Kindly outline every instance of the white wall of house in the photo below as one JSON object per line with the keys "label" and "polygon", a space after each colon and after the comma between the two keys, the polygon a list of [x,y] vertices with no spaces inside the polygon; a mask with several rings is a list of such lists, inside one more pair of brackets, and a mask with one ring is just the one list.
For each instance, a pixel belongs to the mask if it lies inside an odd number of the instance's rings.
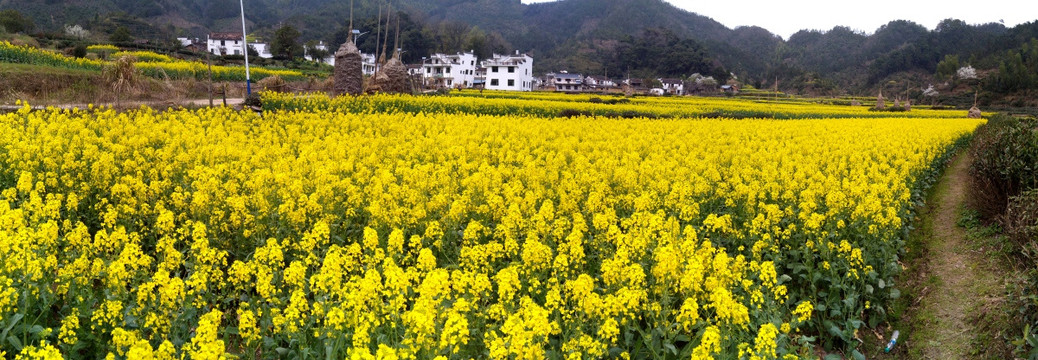
{"label": "white wall of house", "polygon": [[683,82],[679,81],[667,81],[660,79],[662,85],[662,89],[668,94],[675,95],[685,95],[684,86]]}
{"label": "white wall of house", "polygon": [[[366,54],[362,53],[362,74],[369,76],[374,76],[376,69],[376,60],[374,54]],[[334,60],[333,63],[334,66]]]}
{"label": "white wall of house", "polygon": [[[375,58],[373,54],[369,54],[361,53],[362,59],[362,73],[365,75],[370,76],[374,75],[376,67],[376,63]],[[323,61],[326,64],[333,66],[335,65],[335,58],[334,54],[324,58]]]}
{"label": "white wall of house", "polygon": [[547,85],[551,91],[552,90],[562,92],[581,92],[586,90],[586,86],[584,83],[584,77],[579,74],[570,74],[564,71],[559,73],[551,73],[547,74]]}
{"label": "white wall of house", "polygon": [[[238,37],[234,39],[227,38],[226,34],[221,34],[216,39],[211,36],[207,36],[207,51],[215,55],[223,56],[224,55],[245,55],[244,43],[238,33]],[[258,53],[259,57],[267,59],[273,58],[269,45],[265,43],[254,42],[249,44]]]}
{"label": "white wall of house", "polygon": [[211,38],[207,38],[207,51],[216,55],[244,55],[243,41],[241,39],[235,40],[219,40]]}
{"label": "white wall of house", "polygon": [[529,56],[525,54],[518,54],[518,51],[516,55],[502,55],[494,54],[493,58],[483,61],[481,65],[485,68],[486,74],[485,88],[491,90],[520,91],[532,91],[534,86],[533,65],[533,59]]}
{"label": "white wall of house", "polygon": [[472,87],[475,81],[477,62],[476,56],[469,52],[452,55],[438,54],[434,54],[423,62],[423,76],[428,86],[443,86],[452,88],[458,86],[466,88]]}
{"label": "white wall of house", "polygon": [[268,44],[264,43],[252,43],[251,45],[257,52],[261,58],[269,59],[274,58],[269,48]]}

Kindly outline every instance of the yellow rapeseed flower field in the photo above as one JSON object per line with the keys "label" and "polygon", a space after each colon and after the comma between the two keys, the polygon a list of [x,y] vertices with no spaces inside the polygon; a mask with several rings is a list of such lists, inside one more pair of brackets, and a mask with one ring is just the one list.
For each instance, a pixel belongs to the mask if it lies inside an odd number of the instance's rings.
{"label": "yellow rapeseed flower field", "polygon": [[[174,59],[168,56],[147,51],[133,51],[129,52],[116,52],[112,57],[133,56],[136,60],[135,66],[146,76],[162,79],[193,79],[202,80],[208,78],[210,69],[207,64],[199,61],[190,61]],[[108,61],[69,57],[59,53],[43,50],[30,46],[17,46],[5,41],[0,41],[0,62],[17,63],[74,69],[99,70],[110,64]],[[251,77],[253,81],[276,75],[290,81],[307,79],[303,73],[298,70],[251,67]],[[240,66],[211,66],[212,78],[217,81],[243,81],[247,78],[245,68]],[[107,52],[116,51],[116,47],[109,45],[92,45],[87,49]]]}
{"label": "yellow rapeseed flower field", "polygon": [[21,358],[319,358],[384,359],[812,358],[816,348],[853,349],[856,330],[883,320],[890,300],[898,296],[895,284],[907,221],[942,159],[983,121],[947,118],[854,118],[793,120],[669,118],[544,117],[536,114],[482,115],[474,111],[413,112],[374,108],[358,113],[343,112],[329,99],[309,99],[309,110],[266,112],[263,116],[221,108],[164,111],[96,109],[21,111],[0,115],[0,347],[1,352]]}

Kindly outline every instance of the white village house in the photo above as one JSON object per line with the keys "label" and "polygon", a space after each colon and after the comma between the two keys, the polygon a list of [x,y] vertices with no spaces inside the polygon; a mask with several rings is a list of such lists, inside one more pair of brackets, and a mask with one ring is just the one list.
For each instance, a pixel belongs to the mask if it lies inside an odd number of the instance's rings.
{"label": "white village house", "polygon": [[[206,47],[207,51],[215,55],[223,56],[230,55],[244,55],[244,48],[242,38],[242,34],[233,32],[221,33],[209,33]],[[254,42],[248,45],[256,50],[260,57],[269,59],[273,57],[267,44]]]}
{"label": "white village house", "polygon": [[585,77],[584,82],[585,86],[586,86],[592,90],[605,90],[612,89],[618,87],[615,81],[603,76],[592,76],[594,75]]}
{"label": "white village house", "polygon": [[524,91],[532,91],[534,86],[533,65],[533,59],[529,56],[516,51],[515,55],[502,55],[494,54],[492,58],[487,60],[482,61],[481,65],[485,69],[486,75],[486,79],[485,88],[491,90]]}
{"label": "white village house", "polygon": [[680,79],[668,78],[664,78],[660,79],[656,79],[661,83],[661,87],[664,93],[665,94],[682,96],[686,94],[685,89],[684,81]]}
{"label": "white village house", "polygon": [[551,73],[547,74],[547,81],[545,85],[547,89],[562,92],[581,92],[586,90],[584,83],[584,77],[579,74],[571,74],[565,71],[558,73]]}
{"label": "white village house", "polygon": [[466,52],[453,55],[442,54],[438,53],[423,61],[423,77],[427,86],[449,87],[461,87],[468,88],[474,85],[476,78],[476,56],[471,52]]}

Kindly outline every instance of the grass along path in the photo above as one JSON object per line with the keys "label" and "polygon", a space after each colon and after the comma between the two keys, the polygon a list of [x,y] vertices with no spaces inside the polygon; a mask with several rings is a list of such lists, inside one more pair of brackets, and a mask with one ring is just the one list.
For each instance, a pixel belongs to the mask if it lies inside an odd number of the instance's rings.
{"label": "grass along path", "polygon": [[966,229],[958,225],[963,215],[969,180],[968,171],[970,160],[967,153],[963,151],[950,165],[935,192],[923,218],[926,223],[919,235],[921,253],[910,268],[909,286],[914,288],[915,297],[907,310],[910,333],[902,335],[907,351],[894,353],[897,358],[918,359],[957,359],[1002,358],[1002,340],[991,335],[1005,319],[1000,306],[1004,290],[1003,281],[1006,272],[996,259],[986,253],[981,239],[969,237]]}

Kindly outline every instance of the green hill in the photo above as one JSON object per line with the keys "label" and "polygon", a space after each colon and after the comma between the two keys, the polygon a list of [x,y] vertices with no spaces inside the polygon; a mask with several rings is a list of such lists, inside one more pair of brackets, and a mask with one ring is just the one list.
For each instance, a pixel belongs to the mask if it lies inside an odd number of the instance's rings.
{"label": "green hill", "polygon": [[[663,0],[565,0],[524,5],[518,0],[389,0],[396,10],[406,13],[402,36],[406,61],[417,62],[429,53],[474,50],[481,54],[522,50],[536,57],[535,72],[566,70],[603,75],[628,74],[680,77],[688,73],[659,73],[663,71],[733,72],[742,81],[758,87],[812,94],[871,93],[893,82],[900,84],[886,91],[905,91],[922,86],[918,82],[936,82],[937,65],[951,55],[964,64],[995,71],[1002,65],[1019,68],[1018,64],[1003,64],[1008,51],[1031,51],[1023,47],[1038,35],[1038,22],[1008,28],[1000,24],[970,25],[958,20],[945,20],[933,31],[911,21],[895,20],[867,35],[842,26],[826,31],[801,31],[785,40],[759,27],[728,28],[713,19],[674,7]],[[204,37],[209,31],[235,31],[240,25],[238,0],[0,0],[0,9],[16,9],[34,20],[38,31],[59,33],[65,24],[80,24],[94,33],[106,34],[123,25],[138,38],[166,40],[174,36]],[[344,41],[349,14],[349,0],[248,0],[245,9],[251,33],[268,38],[278,26],[291,25],[302,32],[301,40],[322,40],[335,46]],[[374,52],[378,1],[355,0],[356,27],[371,33],[361,40],[361,49]],[[669,46],[680,44],[688,59],[668,59],[686,64],[644,65],[657,59],[620,59],[620,54],[646,54],[669,55],[668,51],[649,51],[636,46]],[[1031,66],[1023,60],[1023,69]]]}

